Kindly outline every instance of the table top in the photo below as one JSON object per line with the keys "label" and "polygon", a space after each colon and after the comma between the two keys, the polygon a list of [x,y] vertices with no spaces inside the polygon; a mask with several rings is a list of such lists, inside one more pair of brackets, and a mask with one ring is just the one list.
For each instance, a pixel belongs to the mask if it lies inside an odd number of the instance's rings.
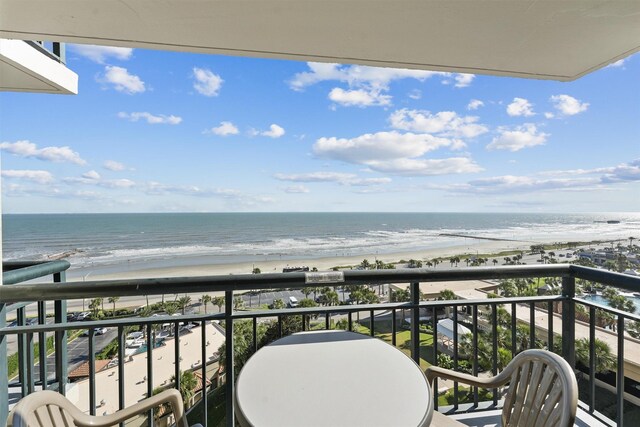
{"label": "table top", "polygon": [[236,384],[236,414],[241,426],[330,426],[334,427],[345,426],[429,426],[433,412],[433,398],[425,376],[417,364],[398,349],[378,339],[351,332],[330,330],[297,333],[280,339],[261,349],[249,359],[241,371]]}

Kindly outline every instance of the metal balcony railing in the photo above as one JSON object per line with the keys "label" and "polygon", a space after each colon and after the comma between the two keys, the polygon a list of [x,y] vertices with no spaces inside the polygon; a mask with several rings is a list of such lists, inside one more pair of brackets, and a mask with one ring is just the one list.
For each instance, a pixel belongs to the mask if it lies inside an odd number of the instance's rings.
{"label": "metal balcony railing", "polygon": [[[528,348],[542,346],[561,354],[572,366],[576,365],[575,343],[577,328],[582,333],[588,329],[589,341],[588,392],[580,396],[590,413],[596,414],[596,333],[612,335],[613,331],[605,331],[596,325],[596,311],[608,312],[615,317],[616,366],[615,373],[616,409],[614,418],[618,425],[624,424],[625,382],[625,364],[639,362],[625,359],[625,346],[632,345],[640,350],[640,341],[630,340],[624,333],[627,321],[640,321],[640,316],[601,305],[576,297],[576,279],[598,283],[640,293],[640,278],[569,264],[532,266],[478,267],[443,270],[417,269],[308,273],[257,274],[198,277],[97,281],[64,283],[64,271],[69,265],[50,263],[18,269],[16,265],[5,264],[5,286],[0,286],[0,337],[5,353],[7,336],[18,336],[21,364],[19,382],[23,396],[35,390],[32,346],[34,333],[42,341],[46,333],[56,333],[55,382],[64,394],[67,375],[65,348],[67,331],[89,329],[89,413],[96,413],[96,375],[94,357],[96,328],[117,327],[118,357],[118,378],[125,379],[124,347],[126,327],[133,325],[173,324],[176,332],[184,322],[195,322],[202,330],[200,353],[202,376],[207,377],[207,362],[215,350],[206,347],[205,329],[212,327],[210,321],[224,322],[225,348],[225,375],[226,425],[234,426],[234,354],[235,348],[234,323],[249,318],[252,332],[249,353],[257,351],[260,344],[258,325],[261,320],[275,319],[279,336],[283,335],[283,322],[288,318],[300,319],[297,330],[309,329],[309,317],[321,319],[315,326],[330,328],[336,319],[343,319],[350,331],[357,322],[353,314],[368,313],[368,333],[379,337],[375,317],[383,313],[390,314],[391,328],[390,344],[395,345],[399,329],[397,313],[410,313],[410,355],[418,364],[424,356],[436,364],[443,350],[438,346],[437,319],[443,309],[453,308],[451,315],[454,325],[465,322],[473,333],[463,355],[460,346],[462,340],[455,326],[450,347],[454,370],[460,368],[462,361],[468,359],[473,374],[480,372],[478,342],[482,330],[488,331],[491,342],[489,359],[494,373],[499,369],[499,354],[503,348],[513,355],[522,350],[516,340],[518,324],[529,323]],[[80,298],[224,292],[224,313],[134,318],[67,323],[65,301]],[[234,311],[234,293],[259,290],[294,288],[309,286],[381,285],[383,284],[409,284],[410,301],[379,304],[350,305],[247,311]],[[421,301],[419,283],[542,277],[562,278],[560,295],[440,301]],[[24,325],[24,314],[18,314],[18,327],[4,327],[4,313],[14,309],[21,311],[30,302],[42,303],[56,300],[55,322],[47,325],[40,310],[37,325]],[[440,410],[453,411],[500,407],[499,393],[494,389],[489,402],[483,402],[479,390],[473,389],[471,402],[463,405],[460,397],[463,391],[455,384],[453,391],[453,405]],[[499,311],[504,306],[510,315],[506,322],[510,331],[510,343],[499,343]],[[154,345],[147,345],[147,395],[153,394]],[[175,333],[175,388],[180,388],[180,333]],[[37,274],[55,274],[53,283],[11,284],[36,277]],[[590,314],[588,322],[577,327],[576,309],[578,305],[586,306]],[[208,391],[205,379],[203,386],[202,423],[207,424]],[[0,413],[6,416],[8,397],[2,394],[6,388],[0,385]],[[125,382],[120,380],[118,388],[119,406],[125,406]],[[422,346],[419,339],[426,334],[433,337],[432,346]],[[152,327],[146,327],[147,344],[152,342]],[[40,378],[47,378],[47,374],[40,365]],[[42,381],[42,388],[52,387],[53,383]],[[154,418],[151,412],[148,417],[152,425]]]}
{"label": "metal balcony railing", "polygon": [[28,44],[50,58],[62,64],[66,64],[66,51],[64,43],[56,42],[32,41],[24,41]]}

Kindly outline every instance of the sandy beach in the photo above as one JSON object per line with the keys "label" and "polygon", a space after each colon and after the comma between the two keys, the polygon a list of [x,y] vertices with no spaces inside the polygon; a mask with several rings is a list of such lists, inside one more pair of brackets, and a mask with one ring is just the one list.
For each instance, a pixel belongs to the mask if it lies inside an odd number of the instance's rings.
{"label": "sandy beach", "polygon": [[[101,273],[84,269],[70,269],[67,275],[67,282],[80,281],[90,273],[89,280],[109,280],[172,277],[188,277],[235,274],[247,274],[252,272],[253,268],[259,268],[262,273],[281,272],[284,267],[305,265],[311,268],[315,267],[320,271],[326,271],[337,266],[354,266],[366,259],[373,263],[376,259],[388,263],[394,263],[403,260],[415,259],[424,261],[436,258],[445,258],[453,256],[472,256],[476,254],[495,254],[505,251],[529,251],[531,242],[477,240],[473,240],[471,244],[417,251],[382,254],[373,254],[343,257],[332,257],[290,261],[279,260],[224,264],[176,265],[162,267],[146,268],[142,265],[135,269],[128,265],[123,265],[123,271]],[[447,282],[431,283],[422,291],[432,295],[443,289],[459,290],[465,288],[474,289],[478,287],[476,283],[458,283],[454,285]],[[124,297],[117,302],[116,307],[136,307],[146,305],[147,299],[143,296],[138,297]],[[68,301],[68,311],[88,310],[89,299]],[[434,268],[441,269],[451,268],[451,264],[445,260]],[[189,294],[193,303],[197,303],[202,294]],[[161,301],[162,296],[149,296],[149,303]],[[215,296],[224,293],[212,291],[208,295]],[[166,294],[164,300],[172,300],[174,296]],[[105,308],[110,308],[112,304],[105,304]],[[464,267],[465,263],[461,262],[458,267]],[[217,311],[215,306],[209,310]],[[502,265],[502,255],[499,259]]]}
{"label": "sandy beach", "polygon": [[[91,272],[90,280],[106,280],[152,278],[161,277],[186,277],[251,273],[254,268],[259,268],[262,273],[271,273],[282,272],[283,267],[304,265],[311,268],[315,267],[320,271],[326,271],[338,266],[354,266],[366,259],[372,262],[379,260],[389,264],[404,260],[414,259],[423,261],[435,258],[445,258],[457,255],[463,255],[472,256],[476,254],[498,253],[504,251],[529,250],[531,242],[477,240],[471,245],[464,245],[416,251],[379,254],[373,253],[354,256],[338,256],[322,258],[291,260],[275,260],[224,264],[178,265],[163,267],[127,269],[123,264],[123,271],[107,273],[101,273]],[[67,281],[81,281],[83,276],[88,273],[87,269],[77,270],[71,269],[68,274]],[[449,266],[448,262],[437,266],[441,268]]]}

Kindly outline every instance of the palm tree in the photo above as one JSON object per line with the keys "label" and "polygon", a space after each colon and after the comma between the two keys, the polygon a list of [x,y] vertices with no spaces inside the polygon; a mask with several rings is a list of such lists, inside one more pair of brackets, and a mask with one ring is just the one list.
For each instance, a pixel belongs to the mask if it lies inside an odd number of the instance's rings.
{"label": "palm tree", "polygon": [[[608,344],[600,339],[596,338],[594,343],[595,347],[595,367],[596,373],[603,373],[613,369],[616,365],[616,358],[614,357]],[[582,338],[575,341],[575,353],[576,361],[586,367],[589,367],[590,359],[590,353],[589,340],[586,338]]]}
{"label": "palm tree", "polygon": [[363,269],[369,269],[371,266],[370,262],[366,259],[365,259],[358,265]]}
{"label": "palm tree", "polygon": [[233,302],[234,306],[234,310],[238,310],[243,307],[244,303],[243,299],[239,296],[238,296],[234,298]]}
{"label": "palm tree", "polygon": [[283,300],[278,298],[276,299],[274,299],[272,303],[272,308],[275,309],[281,309],[285,308],[285,304]]}
{"label": "palm tree", "polygon": [[92,319],[95,320],[98,318],[99,312],[100,302],[100,298],[95,298],[90,301],[89,306],[90,311],[91,309],[92,315]]}
{"label": "palm tree", "polygon": [[[172,303],[168,303],[164,305],[164,310],[167,315],[171,316],[176,313],[177,313],[177,309],[175,305]],[[174,335],[174,323],[170,321],[170,335]]]}
{"label": "palm tree", "polygon": [[202,302],[204,305],[205,310],[205,314],[207,314],[207,304],[212,302],[212,297],[209,295],[207,294],[202,296]]}
{"label": "palm tree", "polygon": [[497,265],[498,261],[498,260],[494,258],[492,261],[495,267]]}
{"label": "palm tree", "polygon": [[182,315],[185,315],[185,311],[187,307],[191,304],[191,299],[190,297],[185,295],[185,296],[178,299],[178,305],[180,308],[182,312]]}
{"label": "palm tree", "polygon": [[225,305],[225,297],[221,296],[218,296],[213,298],[213,304],[217,306],[219,310],[220,313],[223,305]]}
{"label": "palm tree", "polygon": [[120,299],[120,297],[114,296],[108,298],[108,302],[113,304],[112,317],[115,317],[115,306],[116,302]]}
{"label": "palm tree", "polygon": [[[195,374],[191,371],[180,371],[180,385],[179,390],[182,396],[185,407],[188,407],[190,402],[193,397],[195,388],[197,385],[197,380]],[[171,377],[171,381],[175,384],[176,380],[175,374]]]}

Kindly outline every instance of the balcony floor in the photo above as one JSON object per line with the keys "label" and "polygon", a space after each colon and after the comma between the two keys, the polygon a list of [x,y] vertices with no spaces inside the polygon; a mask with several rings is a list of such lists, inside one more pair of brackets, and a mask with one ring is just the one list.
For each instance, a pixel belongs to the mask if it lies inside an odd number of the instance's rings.
{"label": "balcony floor", "polygon": [[[449,416],[439,413],[434,414],[432,425],[446,427],[461,424],[448,423],[446,418],[452,419],[459,422],[464,426],[475,427],[494,427],[501,426],[501,409],[496,410],[472,412],[466,413],[461,413]],[[611,427],[616,425],[615,423],[600,414],[596,414],[598,418],[587,412],[579,405],[576,419],[575,426],[580,427]]]}

